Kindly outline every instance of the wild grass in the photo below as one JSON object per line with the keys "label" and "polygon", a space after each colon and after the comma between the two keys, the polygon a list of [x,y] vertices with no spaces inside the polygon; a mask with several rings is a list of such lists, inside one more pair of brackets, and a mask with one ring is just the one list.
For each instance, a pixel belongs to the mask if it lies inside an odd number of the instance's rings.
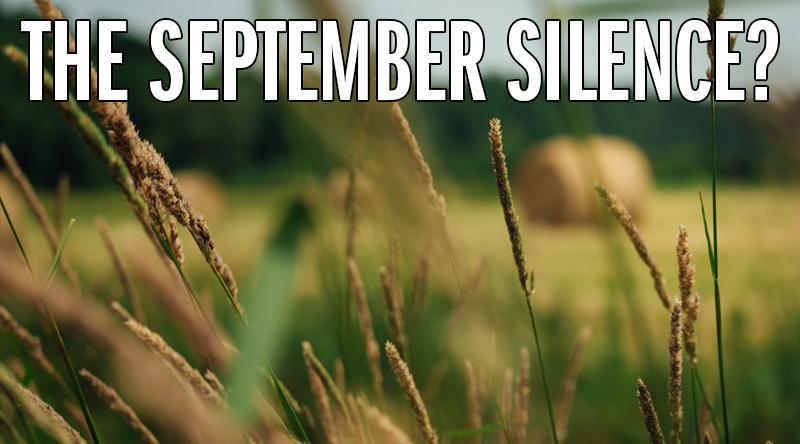
{"label": "wild grass", "polygon": [[[611,232],[588,226],[563,229],[526,223],[516,216],[498,119],[490,121],[491,168],[486,156],[487,186],[493,172],[500,202],[461,196],[444,180],[437,179],[412,128],[413,117],[394,103],[353,119],[360,148],[350,154],[343,205],[322,196],[334,187],[309,181],[280,190],[233,193],[233,202],[218,220],[197,211],[160,154],[138,134],[124,104],[98,102],[95,97],[87,104],[55,102],[56,109],[98,159],[124,197],[108,207],[106,197],[71,192],[64,180],[53,198],[40,199],[5,146],[1,152],[43,233],[19,233],[13,222],[29,217],[3,209],[17,248],[0,250],[0,323],[11,346],[0,355],[0,437],[18,442],[82,442],[80,421],[59,414],[76,397],[93,442],[165,442],[450,443],[639,442],[666,443],[656,411],[669,412],[669,443],[730,440],[729,428],[753,441],[775,433],[790,441],[795,413],[777,389],[759,398],[769,367],[751,373],[739,365],[732,374],[738,394],[729,423],[722,359],[722,317],[744,320],[742,347],[770,358],[769,365],[798,364],[782,354],[793,346],[774,341],[781,329],[800,325],[791,313],[798,255],[784,236],[800,220],[796,190],[729,189],[717,208],[715,167],[712,171],[712,230],[707,232],[712,284],[692,265],[687,233],[700,232],[684,190],[655,192],[652,219],[636,224],[612,189],[597,188],[634,248],[606,250]],[[719,238],[732,259],[726,309],[720,305],[717,217],[732,222]],[[711,320],[699,311],[700,296],[714,288],[717,347],[704,339]],[[699,364],[717,352],[720,390],[704,385]],[[625,269],[638,256],[650,271],[632,268],[624,290],[608,274]],[[767,424],[747,425],[749,404],[739,398],[763,404]],[[542,385],[532,384],[529,351],[531,329]],[[683,362],[690,363],[692,403],[684,408]],[[48,359],[59,347],[72,388]],[[45,19],[64,17],[47,0],[37,3]],[[25,53],[7,46],[5,55],[26,71]],[[382,165],[365,148],[373,146],[387,156],[404,161]],[[75,367],[98,396],[84,398]],[[627,294],[630,318],[617,311],[619,293]],[[562,384],[558,399],[551,397],[547,374]],[[251,269],[240,290],[232,271]],[[39,313],[46,313],[53,335],[35,321]],[[51,264],[42,286],[33,272]],[[185,250],[180,238],[188,234],[198,248]],[[718,395],[722,403],[722,428],[713,408]],[[89,222],[100,208],[105,212],[96,229]],[[402,185],[403,194],[385,191],[386,183]],[[779,283],[760,274],[772,266]],[[636,380],[640,419],[631,393]],[[217,249],[235,252],[224,262]],[[45,75],[45,91],[52,91],[52,79]],[[732,221],[745,203],[751,209]],[[768,380],[782,382],[791,377],[782,374]],[[765,322],[778,311],[787,317]],[[679,226],[677,247],[670,242]],[[757,360],[738,355],[737,363]],[[527,304],[522,313],[519,289]]]}

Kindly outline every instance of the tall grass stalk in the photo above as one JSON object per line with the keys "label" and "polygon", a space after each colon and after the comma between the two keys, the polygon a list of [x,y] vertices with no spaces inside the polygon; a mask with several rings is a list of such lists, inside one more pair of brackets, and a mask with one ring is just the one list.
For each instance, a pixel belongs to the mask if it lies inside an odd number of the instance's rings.
{"label": "tall grass stalk", "polygon": [[523,247],[518,218],[514,209],[502,141],[502,134],[499,119],[492,119],[490,123],[491,127],[489,135],[493,164],[498,192],[512,246],[512,251],[517,268],[519,281],[524,292],[535,341],[549,415],[552,437],[555,444],[559,443],[549,389],[532,303],[532,297],[535,291],[535,283],[534,272],[527,270],[526,258]]}
{"label": "tall grass stalk", "polygon": [[713,248],[714,254],[711,258],[713,264],[712,269],[714,281],[715,308],[719,374],[723,416],[725,444],[730,444],[724,371],[724,354],[722,332],[721,309],[721,303],[719,281],[717,227],[717,204],[716,181],[716,138],[714,98],[712,94],[711,103],[711,127],[712,161],[712,213],[713,235]]}
{"label": "tall grass stalk", "polygon": [[[718,245],[717,213],[716,136],[715,82],[716,78],[716,46],[715,35],[716,21],[722,19],[726,0],[708,0],[709,7],[707,18],[712,37],[707,46],[707,51],[710,61],[710,66],[706,76],[711,82],[710,105],[710,119],[712,159],[712,209],[713,243],[712,269],[714,280],[716,326],[717,343],[719,374],[724,426],[725,431],[724,438],[726,444],[730,444],[729,425],[727,410],[726,393],[724,371],[724,352],[722,334],[721,309],[721,302],[719,286]],[[735,39],[728,42],[729,47],[733,46]],[[709,239],[709,250],[711,243]]]}

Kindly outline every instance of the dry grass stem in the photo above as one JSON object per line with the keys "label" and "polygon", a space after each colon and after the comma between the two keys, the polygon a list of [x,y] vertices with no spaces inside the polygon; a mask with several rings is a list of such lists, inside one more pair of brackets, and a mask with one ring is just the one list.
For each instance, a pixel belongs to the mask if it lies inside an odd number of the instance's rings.
{"label": "dry grass stem", "polygon": [[370,405],[366,410],[366,415],[372,425],[376,428],[379,435],[379,438],[377,442],[389,444],[412,444],[413,442],[398,426],[393,423],[389,417],[381,412],[377,407]]}
{"label": "dry grass stem", "polygon": [[334,365],[334,379],[337,387],[340,393],[346,393],[346,387],[345,368],[343,362],[341,358],[336,358]]}
{"label": "dry grass stem", "polygon": [[366,352],[369,363],[373,381],[374,388],[379,397],[383,399],[383,377],[380,368],[380,349],[374,335],[372,317],[369,308],[362,280],[355,261],[353,258],[348,258],[348,267],[351,292],[355,296],[360,324],[365,343]]}
{"label": "dry grass stem", "polygon": [[158,441],[152,433],[142,422],[136,413],[119,395],[116,391],[86,369],[82,369],[79,373],[88,381],[100,398],[107,402],[112,409],[120,413],[126,421],[136,432],[143,442],[150,444],[158,444]]}
{"label": "dry grass stem", "polygon": [[649,435],[652,444],[665,444],[664,438],[659,423],[658,418],[653,405],[651,397],[645,385],[640,378],[637,382],[637,395],[641,412],[643,416],[645,425]]}
{"label": "dry grass stem", "polygon": [[346,257],[355,257],[358,223],[356,203],[356,183],[357,177],[355,167],[350,167],[348,170],[348,186],[345,199],[345,210],[347,218],[346,243]]}
{"label": "dry grass stem", "polygon": [[430,241],[426,241],[422,252],[419,257],[413,276],[410,293],[408,298],[410,307],[414,307],[414,311],[417,316],[421,318],[425,312],[426,298],[428,280],[431,256],[431,248]]}
{"label": "dry grass stem", "polygon": [[681,386],[683,357],[681,315],[681,302],[677,301],[673,306],[670,323],[669,344],[668,348],[669,352],[669,403],[671,411],[672,429],[669,436],[670,444],[680,444],[680,435],[682,424],[683,412],[681,402]]}
{"label": "dry grass stem", "polygon": [[[145,179],[151,179],[162,204],[176,219],[182,225],[188,229],[207,262],[215,272],[219,274],[233,297],[232,303],[239,305],[236,298],[238,291],[235,280],[228,266],[222,259],[216,249],[204,216],[194,208],[185,196],[178,182],[162,157],[150,143],[141,138],[127,111],[127,104],[123,102],[102,102],[97,99],[98,83],[96,68],[92,65],[90,69],[90,99],[88,104],[93,113],[107,130],[112,144],[134,178],[134,185],[140,195],[146,198],[149,190],[145,188]],[[63,13],[48,0],[36,0],[42,18],[49,20],[64,19]],[[75,46],[74,39],[70,33],[69,47],[72,52]]]}
{"label": "dry grass stem", "polygon": [[400,355],[404,360],[408,361],[408,354],[407,350],[408,344],[407,338],[405,332],[403,315],[398,295],[392,274],[388,271],[386,267],[380,266],[380,284],[386,306],[390,336]]}
{"label": "dry grass stem", "polygon": [[216,405],[222,405],[224,402],[220,395],[206,380],[198,370],[191,366],[185,358],[171,347],[162,337],[134,319],[128,319],[123,322],[134,334],[154,352],[160,356],[166,361],[173,366],[177,372],[196,392],[201,398]]}
{"label": "dry grass stem", "polygon": [[309,377],[311,390],[313,394],[317,408],[323,433],[328,444],[339,444],[339,439],[333,413],[325,386],[320,376],[312,365],[308,359],[305,359]]}
{"label": "dry grass stem", "polygon": [[415,136],[398,102],[392,102],[389,106],[390,113],[396,129],[406,149],[418,178],[422,183],[430,202],[439,218],[441,223],[444,223],[446,219],[446,206],[444,197],[435,189],[431,170],[423,155]]}
{"label": "dry grass stem", "polygon": [[352,417],[357,430],[356,441],[359,444],[369,444],[369,441],[367,437],[367,433],[363,417],[358,407],[355,396],[351,393],[347,393],[347,399],[348,407],[350,412],[350,416]]}
{"label": "dry grass stem", "polygon": [[496,436],[497,444],[502,444],[506,442],[507,438],[513,439],[510,430],[510,425],[508,421],[511,415],[512,411],[513,382],[514,382],[513,372],[510,368],[506,368],[504,373],[503,382],[499,397],[499,407],[496,418],[497,422],[503,425],[503,429],[498,431]]}
{"label": "dry grass stem", "polygon": [[605,201],[610,210],[621,226],[632,243],[638,255],[650,269],[650,273],[653,279],[655,289],[662,303],[667,309],[671,309],[670,299],[665,286],[665,281],[657,264],[656,260],[649,252],[630,214],[627,209],[616,194],[610,192],[601,184],[595,182],[595,188],[598,193]]}
{"label": "dry grass stem", "polygon": [[[472,364],[469,360],[465,360],[467,387],[466,398],[469,422],[469,429],[476,430],[482,427],[481,414],[481,409],[479,392],[477,380]],[[481,439],[480,435],[476,435],[471,440],[473,444],[479,444]]]}
{"label": "dry grass stem", "polygon": [[33,416],[37,423],[42,426],[60,443],[83,444],[87,442],[65,421],[63,417],[50,406],[35,394],[21,385],[15,380],[11,376],[4,367],[0,367],[0,385],[9,397],[21,405],[28,415]]}
{"label": "dry grass stem", "polygon": [[347,419],[350,423],[350,418],[348,408],[342,391],[340,391],[336,383],[329,373],[315,355],[312,347],[310,343],[305,340],[302,344],[304,360],[308,368],[315,371],[321,379],[327,389],[333,396],[341,411]]}
{"label": "dry grass stem", "polygon": [[28,352],[33,360],[35,360],[46,372],[60,380],[61,378],[48,358],[44,355],[41,344],[41,340],[19,324],[13,316],[4,306],[0,305],[0,325],[8,331]]}
{"label": "dry grass stem", "polygon": [[70,191],[70,182],[69,177],[66,173],[62,173],[58,179],[56,193],[54,215],[54,224],[57,229],[59,234],[63,234],[64,225],[66,218],[67,205]]}
{"label": "dry grass stem", "polygon": [[96,224],[106,247],[112,260],[113,265],[128,298],[132,310],[136,319],[142,322],[146,322],[145,315],[138,292],[137,292],[130,275],[122,263],[122,259],[114,242],[109,226],[101,216],[96,219]]}
{"label": "dry grass stem", "polygon": [[568,429],[569,419],[572,402],[576,388],[578,376],[583,355],[586,345],[591,335],[591,330],[588,326],[584,326],[581,330],[575,343],[572,350],[567,370],[562,387],[560,399],[558,404],[557,429],[559,441],[565,440],[568,435]]}
{"label": "dry grass stem", "polygon": [[413,411],[419,429],[424,441],[428,444],[438,444],[438,437],[435,430],[431,425],[426,408],[417,388],[407,364],[401,358],[395,346],[391,343],[387,342],[385,347],[389,362],[398,382],[405,394],[407,400]]}
{"label": "dry grass stem", "polygon": [[[47,214],[44,206],[41,202],[27,177],[19,166],[7,145],[0,143],[0,154],[7,168],[15,182],[22,192],[25,199],[32,210],[37,220],[44,232],[49,245],[53,254],[55,254],[61,242],[61,238],[58,234]],[[76,294],[81,294],[80,285],[77,275],[71,267],[67,258],[62,255],[58,265],[60,269],[64,272]]]}
{"label": "dry grass stem", "polygon": [[87,298],[82,299],[67,291],[57,282],[47,290],[32,281],[22,265],[13,263],[0,255],[0,300],[12,299],[34,308],[43,305],[50,308],[60,327],[83,337],[101,351],[120,377],[125,378],[125,393],[121,393],[140,413],[158,423],[160,427],[169,428],[183,441],[192,441],[199,431],[208,442],[231,442],[238,433],[232,422],[206,403],[199,402],[193,390],[189,389],[167,365],[121,327],[110,311],[97,301]]}
{"label": "dry grass stem", "polygon": [[694,291],[694,279],[696,266],[691,263],[692,254],[689,248],[688,239],[688,233],[686,227],[682,225],[679,228],[679,232],[676,250],[677,250],[680,288],[683,314],[683,334],[684,344],[689,361],[693,366],[697,361],[697,339],[695,331],[695,326],[699,313],[700,295]]}
{"label": "dry grass stem", "polygon": [[226,368],[231,361],[231,352],[225,344],[230,342],[211,312],[197,310],[192,299],[188,294],[177,271],[171,263],[166,265],[167,274],[152,265],[152,260],[144,256],[139,250],[127,249],[129,262],[135,275],[139,277],[147,287],[151,290],[149,294],[161,302],[163,308],[167,311],[178,326],[182,327],[192,341],[195,351],[200,355],[209,357],[214,367]]}
{"label": "dry grass stem", "polygon": [[[73,127],[92,153],[106,165],[110,176],[122,193],[156,249],[161,250],[159,243],[154,234],[152,225],[147,219],[147,206],[142,197],[135,188],[130,172],[121,158],[107,142],[104,135],[91,118],[85,113],[71,95],[69,101],[54,101],[54,85],[52,75],[45,69],[43,73],[44,79],[44,91],[53,102],[55,107],[67,123]],[[11,45],[7,45],[4,49],[5,55],[25,73],[28,73],[28,59],[24,52]]]}
{"label": "dry grass stem", "polygon": [[514,407],[513,430],[515,442],[521,443],[526,441],[527,435],[527,426],[529,418],[529,412],[528,412],[530,393],[530,358],[528,348],[522,347],[519,353],[519,368],[516,383],[517,390],[514,395]]}

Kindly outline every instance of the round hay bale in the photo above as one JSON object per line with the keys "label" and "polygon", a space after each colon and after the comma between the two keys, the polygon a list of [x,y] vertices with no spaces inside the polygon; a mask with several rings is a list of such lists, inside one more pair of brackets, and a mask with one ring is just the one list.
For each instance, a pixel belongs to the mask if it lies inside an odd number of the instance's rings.
{"label": "round hay bale", "polygon": [[597,221],[597,209],[598,197],[593,188],[593,181],[601,182],[611,191],[618,194],[634,218],[641,217],[652,187],[652,175],[648,160],[640,150],[630,142],[618,137],[606,136],[591,136],[585,145],[570,136],[560,136],[545,141],[531,148],[514,172],[515,192],[524,215],[530,219],[558,225],[592,223]]}
{"label": "round hay bale", "polygon": [[206,218],[215,218],[223,213],[226,206],[226,198],[224,190],[221,184],[212,174],[205,171],[197,170],[182,170],[175,173],[181,188],[186,196],[195,208],[201,212]]}

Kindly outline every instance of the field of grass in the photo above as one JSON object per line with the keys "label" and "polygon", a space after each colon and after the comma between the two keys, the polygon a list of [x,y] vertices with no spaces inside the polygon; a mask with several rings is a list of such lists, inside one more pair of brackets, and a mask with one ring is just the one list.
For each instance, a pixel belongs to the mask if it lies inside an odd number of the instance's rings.
{"label": "field of grass", "polygon": [[[609,241],[596,226],[557,227],[523,221],[522,230],[530,266],[537,276],[534,303],[551,384],[557,398],[573,342],[584,325],[593,330],[584,357],[571,416],[569,442],[642,442],[646,436],[633,392],[637,376],[647,381],[664,426],[668,423],[666,351],[669,314],[659,302],[647,270],[616,226],[612,232],[624,248],[622,261],[634,277],[635,313],[622,295],[609,256]],[[791,442],[800,438],[794,420],[800,412],[800,347],[795,338],[800,325],[800,274],[796,273],[800,257],[800,194],[796,188],[722,186],[720,197],[720,263],[731,422],[735,442]],[[448,218],[458,262],[472,288],[473,316],[466,317],[447,256],[438,242],[427,242],[432,254],[425,315],[405,310],[410,346],[410,365],[428,405],[432,422],[442,432],[469,429],[465,404],[463,359],[491,366],[499,382],[504,366],[515,368],[520,346],[535,350],[498,202],[454,193],[448,195]],[[300,341],[309,340],[325,366],[332,370],[336,358],[344,359],[348,388],[372,393],[369,373],[357,320],[342,320],[341,307],[346,294],[344,279],[344,218],[323,199],[317,202],[327,216],[304,236],[291,298],[272,319],[281,319],[273,365],[300,403],[313,405],[300,351]],[[84,287],[101,300],[125,299],[93,220],[98,214],[106,217],[128,264],[135,256],[134,279],[144,299],[150,322],[177,348],[191,355],[188,338],[171,326],[136,270],[158,256],[118,194],[77,191],[70,196],[68,216],[78,219],[65,253],[82,278]],[[698,329],[701,370],[717,404],[713,289],[696,188],[656,190],[639,225],[643,236],[666,277],[669,294],[678,295],[675,244],[679,223],[687,225],[697,270],[697,289],[702,299]],[[251,294],[258,272],[254,267],[281,220],[290,191],[239,189],[227,193],[225,207],[208,218],[216,243],[240,278],[242,304],[248,309],[257,295]],[[366,214],[361,217],[357,259],[362,272],[379,344],[390,339],[378,282],[377,266],[388,263],[388,235],[379,216]],[[223,324],[234,327],[234,317],[198,252],[188,247],[185,268],[201,299],[210,302]],[[407,294],[428,229],[409,218],[396,227],[403,286]],[[536,442],[548,441],[548,419],[536,365],[531,368],[531,430]],[[407,430],[413,429],[412,418],[401,402],[401,395],[384,360],[383,371],[393,419]],[[31,219],[22,238],[29,245],[35,266],[42,270],[48,261],[41,235]],[[71,352],[81,366],[104,365],[101,358],[75,344]],[[485,423],[494,419],[490,379],[484,374],[482,391]],[[685,430],[692,431],[689,391],[685,387]],[[304,193],[324,197],[324,191]]]}

